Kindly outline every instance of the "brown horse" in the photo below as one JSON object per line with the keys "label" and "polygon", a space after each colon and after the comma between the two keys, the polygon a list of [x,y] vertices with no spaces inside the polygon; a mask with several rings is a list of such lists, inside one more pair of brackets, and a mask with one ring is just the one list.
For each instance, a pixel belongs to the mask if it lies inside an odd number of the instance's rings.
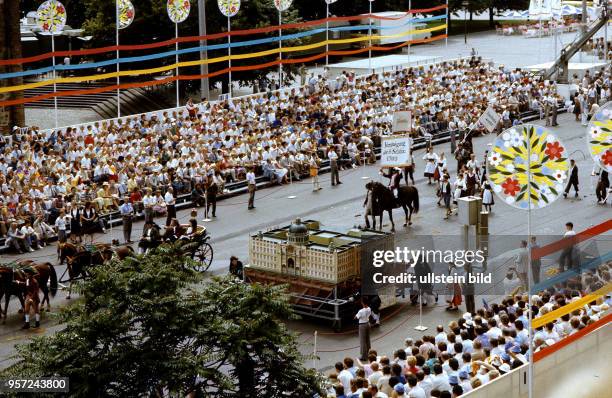
{"label": "brown horse", "polygon": [[5,301],[4,310],[0,309],[0,317],[4,314],[3,325],[6,321],[9,303],[11,295],[15,295],[19,299],[23,312],[24,304],[25,282],[30,275],[34,275],[43,294],[43,299],[41,303],[41,308],[47,301],[47,310],[50,311],[50,303],[49,292],[53,298],[57,294],[58,284],[57,275],[52,264],[48,263],[42,263],[36,264],[27,260],[9,267],[5,266],[0,266],[0,300],[4,295]]}
{"label": "brown horse", "polygon": [[58,289],[58,278],[54,267],[50,262],[36,263],[30,260],[25,260],[18,263],[23,271],[30,274],[34,274],[40,287],[40,289],[43,293],[43,299],[40,305],[42,310],[46,300],[47,306],[47,311],[51,311],[49,293],[51,293],[51,297],[55,297]]}
{"label": "brown horse", "polygon": [[67,267],[68,279],[61,282],[69,282],[68,294],[66,299],[71,299],[72,282],[75,280],[89,277],[88,268],[94,266],[99,266],[111,260],[115,255],[120,261],[134,254],[133,247],[126,245],[113,247],[109,244],[97,244],[91,249],[78,245],[66,244],[70,246],[64,246],[61,250],[61,255],[65,257]]}
{"label": "brown horse", "polygon": [[380,224],[380,228],[382,231],[382,219],[384,211],[388,212],[392,227],[391,232],[395,232],[395,227],[392,215],[393,209],[401,206],[405,213],[405,221],[404,226],[412,225],[411,218],[412,214],[418,212],[419,208],[419,196],[417,188],[413,186],[400,186],[398,190],[398,198],[396,199],[390,189],[379,182],[370,181],[366,185],[366,189],[372,190],[373,210],[372,219],[373,217],[373,228],[376,229],[376,216],[379,216]]}

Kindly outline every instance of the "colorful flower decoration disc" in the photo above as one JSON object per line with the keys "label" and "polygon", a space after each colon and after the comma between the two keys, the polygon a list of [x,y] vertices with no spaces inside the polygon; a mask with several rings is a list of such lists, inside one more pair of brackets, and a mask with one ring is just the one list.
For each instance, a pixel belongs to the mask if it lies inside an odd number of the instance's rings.
{"label": "colorful flower decoration disc", "polygon": [[168,15],[171,21],[175,23],[180,23],[186,20],[189,15],[190,11],[191,5],[189,0],[167,0],[167,9]]}
{"label": "colorful flower decoration disc", "polygon": [[235,16],[238,12],[240,8],[240,4],[241,4],[240,0],[217,0],[219,9],[223,15],[227,17],[231,17]]}
{"label": "colorful flower decoration disc", "polygon": [[119,0],[119,29],[124,29],[128,27],[133,21],[135,16],[135,10],[133,4],[128,0]]}
{"label": "colorful flower decoration disc", "polygon": [[[519,209],[528,209],[530,200],[532,209],[545,207],[550,204],[562,194],[565,187],[565,182],[568,177],[569,164],[565,147],[561,141],[550,131],[540,126],[528,124],[523,124],[506,130],[497,137],[487,159],[488,178],[494,191],[503,201]],[[531,184],[529,184],[529,175],[531,171]]]}
{"label": "colorful flower decoration disc", "polygon": [[65,8],[62,3],[56,0],[48,0],[40,5],[37,11],[37,23],[43,32],[52,33],[60,32],[65,27],[67,15]]}
{"label": "colorful flower decoration disc", "polygon": [[609,173],[612,173],[612,102],[607,102],[605,105],[601,106],[591,119],[587,132],[589,151],[595,163],[601,168],[605,170]]}
{"label": "colorful flower decoration disc", "polygon": [[291,5],[292,4],[292,0],[274,0],[273,2],[278,11],[284,11],[288,9]]}
{"label": "colorful flower decoration disc", "polygon": [[338,0],[326,0],[324,1],[328,4],[332,4],[336,2]]}

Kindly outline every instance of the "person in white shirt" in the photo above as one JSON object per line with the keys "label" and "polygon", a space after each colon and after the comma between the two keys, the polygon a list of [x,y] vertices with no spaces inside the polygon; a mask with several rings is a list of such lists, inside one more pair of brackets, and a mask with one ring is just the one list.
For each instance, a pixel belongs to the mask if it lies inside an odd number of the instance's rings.
{"label": "person in white shirt", "polygon": [[436,363],[433,368],[434,374],[431,378],[432,386],[432,390],[436,389],[440,391],[450,391],[451,389],[450,385],[448,381],[448,377],[443,371],[442,364]]}
{"label": "person in white shirt", "polygon": [[248,171],[246,175],[247,184],[249,194],[248,205],[248,210],[255,209],[254,202],[255,198],[256,184],[255,174],[252,169],[253,168],[248,168]]}
{"label": "person in white shirt", "polygon": [[379,367],[379,364],[376,362],[374,362],[370,364],[370,368],[372,372],[368,377],[368,381],[369,385],[377,385],[377,384],[379,380],[382,376],[382,372]]}
{"label": "person in white shirt", "polygon": [[173,188],[171,187],[170,186],[164,196],[164,200],[166,204],[167,216],[166,223],[166,227],[170,226],[171,221],[176,218],[176,210],[175,206],[176,202],[173,194],[174,192]]}
{"label": "person in white shirt", "polygon": [[437,331],[438,333],[435,337],[435,342],[437,346],[440,342],[448,343],[447,335],[444,331],[444,329],[442,325],[438,325],[437,327]]}
{"label": "person in white shirt", "polygon": [[368,354],[371,347],[370,336],[370,325],[369,320],[372,312],[366,300],[362,299],[362,307],[357,313],[354,318],[358,320],[359,328],[359,332],[361,360],[363,361],[367,360]]}
{"label": "person in white shirt", "polygon": [[350,392],[351,390],[351,380],[354,378],[351,372],[344,366],[342,362],[337,362],[335,365],[336,370],[338,374],[337,378],[344,388],[345,392]]}
{"label": "person in white shirt", "polygon": [[521,282],[519,278],[514,276],[515,272],[513,269],[509,269],[503,281],[504,290],[504,294],[505,296],[509,296],[513,294],[521,285]]}

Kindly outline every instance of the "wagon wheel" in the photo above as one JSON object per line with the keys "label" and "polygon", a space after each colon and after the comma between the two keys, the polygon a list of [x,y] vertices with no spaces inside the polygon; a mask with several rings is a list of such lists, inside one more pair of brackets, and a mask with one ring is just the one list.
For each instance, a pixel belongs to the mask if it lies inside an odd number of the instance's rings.
{"label": "wagon wheel", "polygon": [[197,261],[198,265],[196,266],[196,270],[200,272],[206,272],[209,268],[212,262],[213,258],[213,249],[211,245],[206,242],[202,242],[196,249],[194,253],[193,259]]}

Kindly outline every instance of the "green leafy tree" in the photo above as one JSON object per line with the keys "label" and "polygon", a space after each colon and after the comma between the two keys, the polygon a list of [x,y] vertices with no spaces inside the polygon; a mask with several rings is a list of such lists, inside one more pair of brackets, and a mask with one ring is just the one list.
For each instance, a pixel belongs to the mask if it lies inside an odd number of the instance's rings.
{"label": "green leafy tree", "polygon": [[216,279],[202,285],[195,284],[201,280],[177,247],[164,247],[152,254],[110,263],[92,270],[93,277],[81,285],[81,300],[62,311],[59,316],[65,327],[54,335],[36,338],[29,344],[18,346],[17,363],[1,376],[18,375],[22,377],[63,376],[70,378],[70,397],[89,397],[183,396],[192,393],[202,397],[231,397],[280,396],[280,391],[301,396],[318,389],[318,379],[314,371],[306,370],[294,336],[288,333],[281,320],[292,315],[286,294],[279,288],[246,285],[228,278]]}

